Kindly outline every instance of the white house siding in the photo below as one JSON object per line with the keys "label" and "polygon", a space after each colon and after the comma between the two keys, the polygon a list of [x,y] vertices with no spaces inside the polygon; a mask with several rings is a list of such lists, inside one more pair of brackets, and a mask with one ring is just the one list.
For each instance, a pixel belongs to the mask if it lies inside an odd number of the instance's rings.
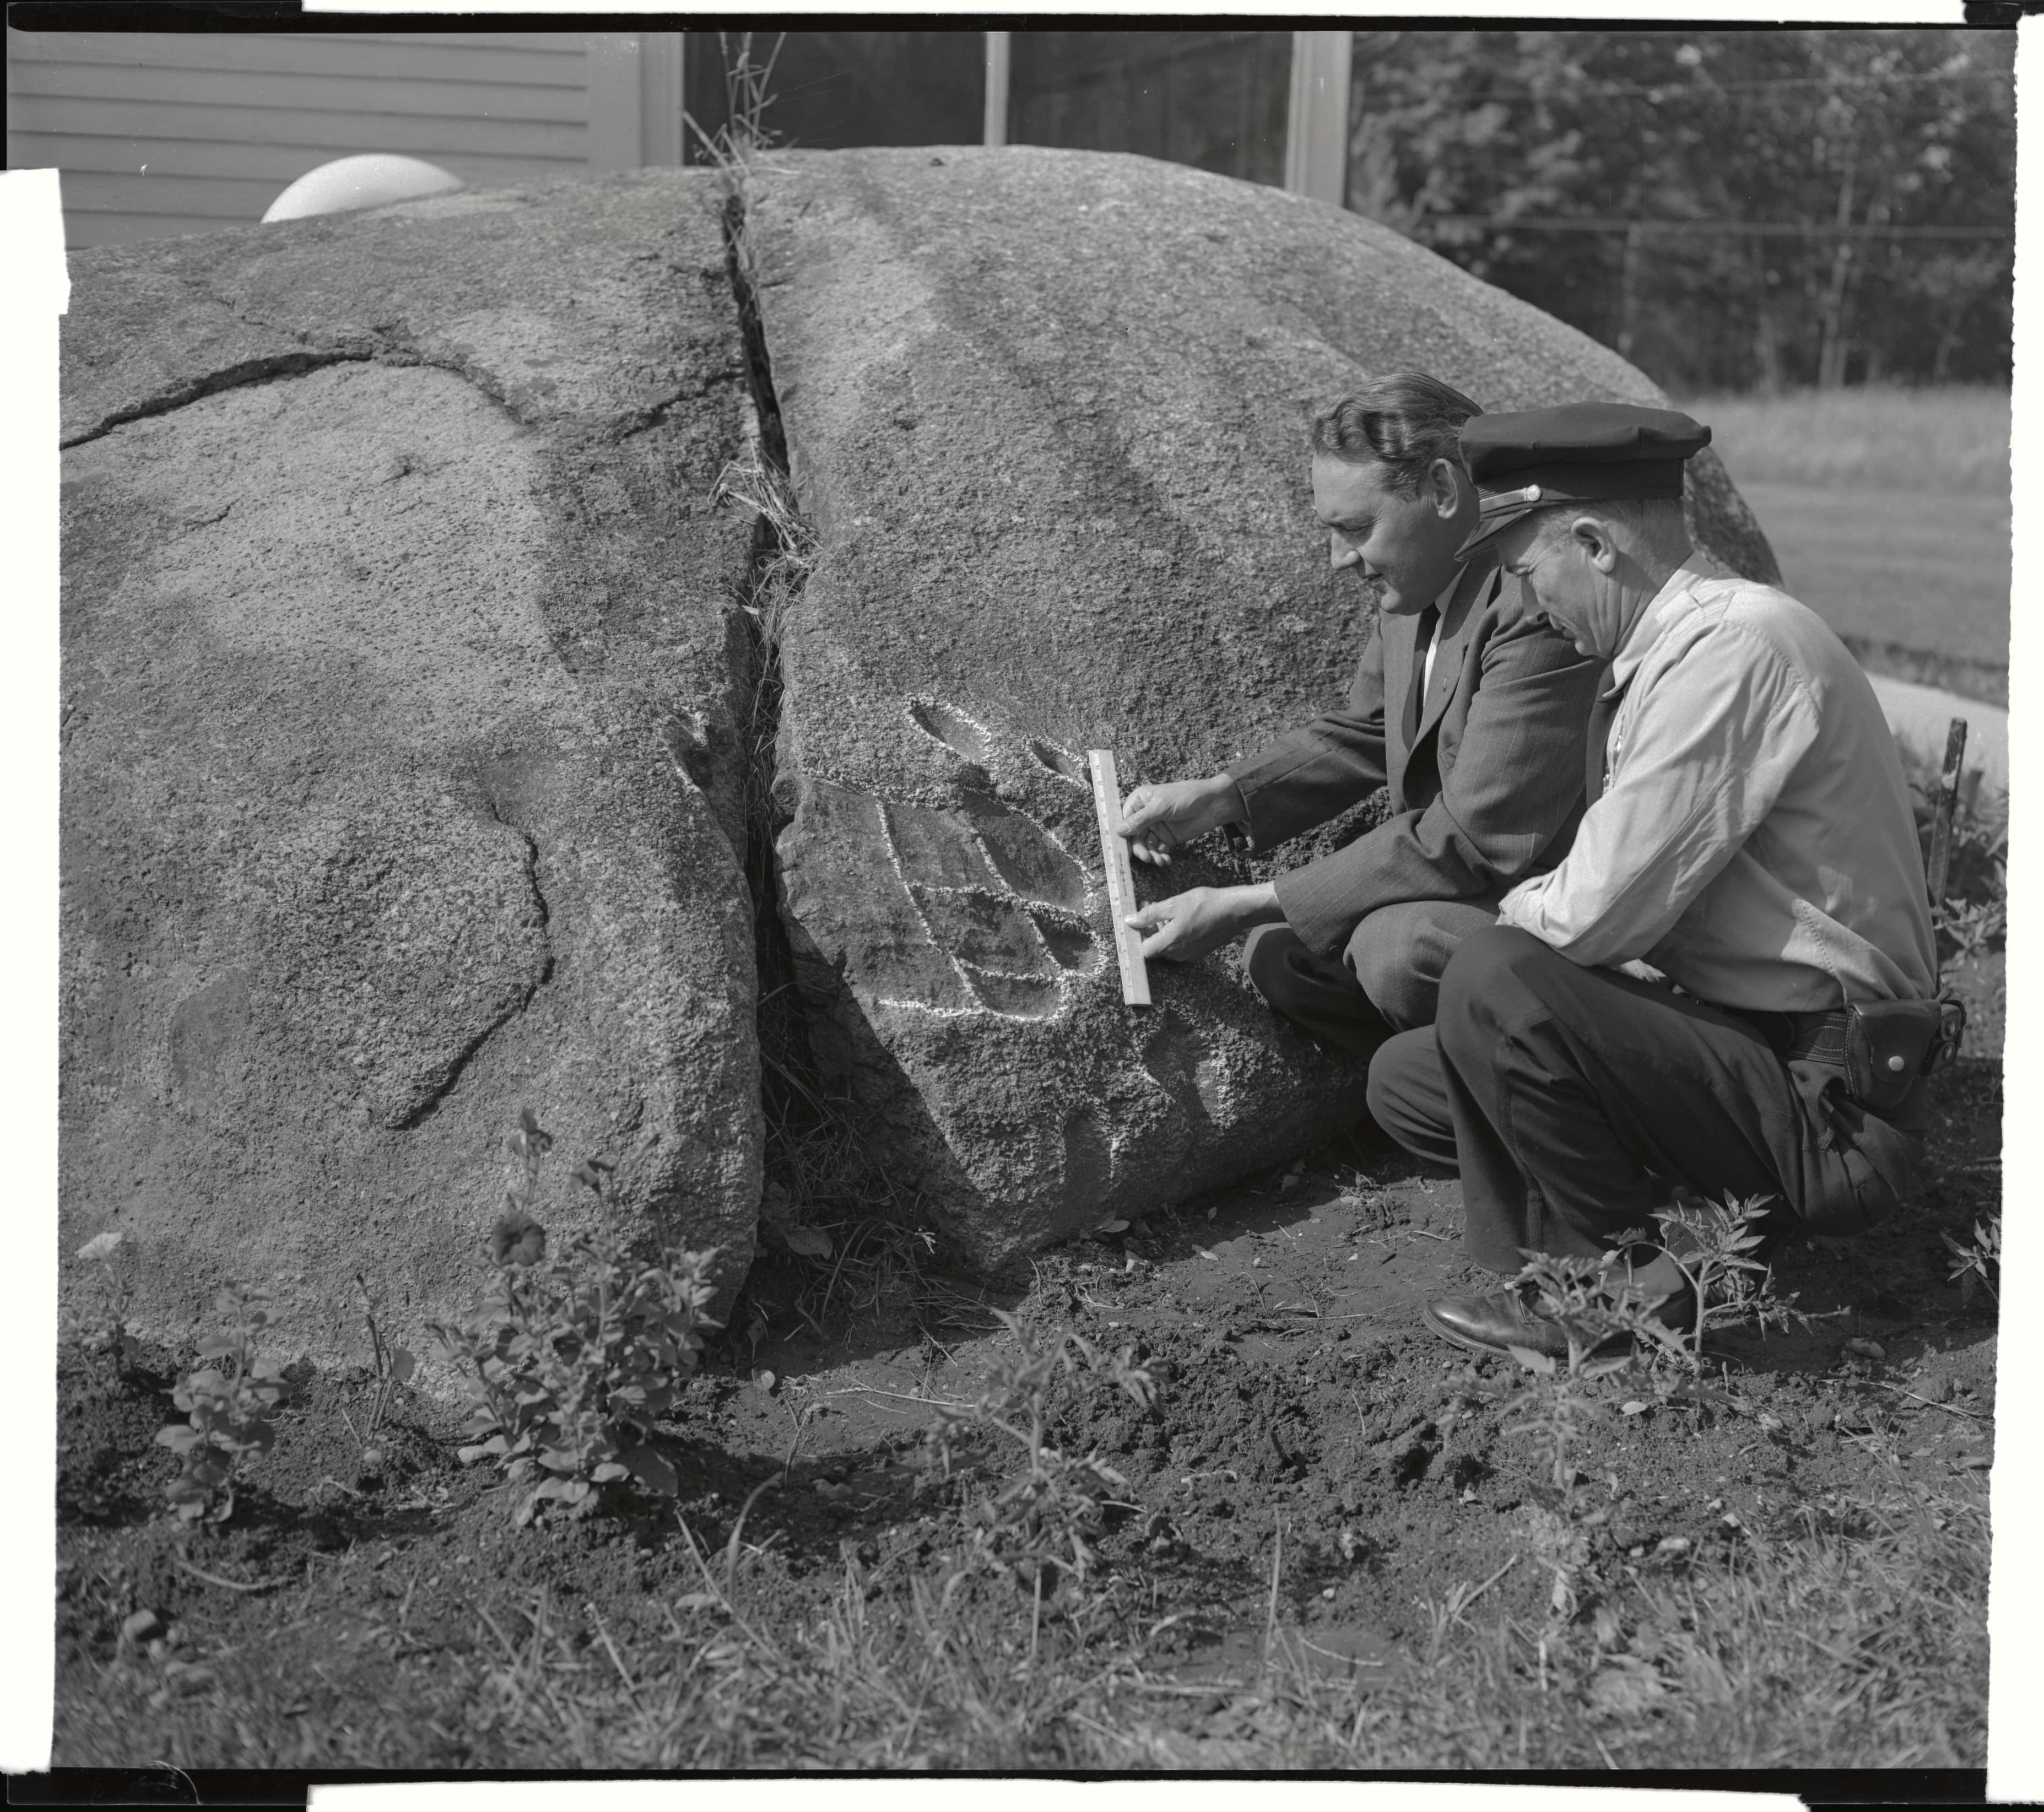
{"label": "white house siding", "polygon": [[[27,32],[6,29],[9,167],[60,169],[68,244],[75,247],[143,240],[256,221],[286,186],[321,163],[357,152],[393,152],[426,158],[475,186],[585,171],[682,163],[685,37],[717,69],[715,33]],[[1265,122],[1265,169],[1239,171],[1339,202],[1347,109],[1337,81],[1348,69],[1350,33],[1305,33],[1293,56],[1292,101]],[[991,136],[1097,148],[1123,147],[1212,165],[1200,149],[1210,111],[1188,98],[1143,142],[1132,144],[1112,107],[1087,123],[994,120]],[[1029,113],[1025,52],[1035,39],[1140,38],[1143,34],[1020,33],[1015,113]],[[1262,86],[1274,104],[1282,95],[1282,34],[1235,34],[1278,48]],[[801,95],[790,95],[779,123],[801,142]],[[1325,105],[1301,107],[1302,81]]]}
{"label": "white house siding", "polygon": [[475,186],[640,162],[639,147],[612,144],[622,114],[636,132],[640,79],[634,37],[578,33],[33,33],[6,30],[9,167],[60,168],[68,244],[80,247],[194,232],[258,221],[275,197],[301,175],[338,156],[377,151],[427,158]]}

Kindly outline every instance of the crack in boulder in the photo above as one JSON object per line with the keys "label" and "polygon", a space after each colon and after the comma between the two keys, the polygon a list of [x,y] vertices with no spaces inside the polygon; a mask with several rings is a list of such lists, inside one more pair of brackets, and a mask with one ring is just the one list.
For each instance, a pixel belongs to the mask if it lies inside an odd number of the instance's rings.
{"label": "crack in boulder", "polygon": [[402,1113],[386,1123],[394,1131],[410,1131],[421,1124],[451,1092],[473,1059],[494,1035],[528,1010],[540,989],[554,978],[555,960],[549,931],[551,914],[540,877],[540,851],[535,836],[505,816],[498,800],[486,787],[484,797],[490,819],[517,838],[523,848],[523,873],[537,909],[536,928],[543,949],[537,972],[513,1002],[466,1041]]}
{"label": "crack in boulder", "polygon": [[[767,1131],[766,1171],[782,1186],[796,1180],[801,1166],[793,1150],[824,1097],[797,980],[797,961],[785,920],[778,839],[790,816],[777,787],[782,683],[779,630],[782,617],[798,598],[805,575],[799,551],[767,510],[758,509],[741,608],[747,639],[747,697],[743,724],[744,838],[741,865],[752,905],[762,1111]],[[721,216],[727,278],[736,306],[763,482],[777,490],[788,483],[787,451],[752,277],[743,196],[728,194]],[[670,752],[678,768],[687,768],[686,754],[670,743]]]}
{"label": "crack in boulder", "polygon": [[[549,418],[547,410],[532,405],[547,401],[551,386],[543,380],[521,387],[457,347],[444,353],[418,343],[390,324],[377,326],[336,344],[309,345],[287,328],[259,318],[201,290],[242,328],[302,340],[298,347],[235,361],[172,388],[112,411],[80,432],[60,440],[60,451],[86,444],[128,423],[173,413],[211,395],[295,377],[337,363],[371,363],[444,370],[470,384],[521,425],[533,428]],[[665,424],[677,406],[705,394],[703,386],[684,386],[615,414],[609,424],[613,438],[622,441]]]}
{"label": "crack in boulder", "polygon": [[59,441],[60,451],[84,445],[129,422],[171,413],[212,394],[294,377],[337,363],[374,362],[374,354],[337,349],[304,348],[241,361],[209,373],[163,393],[110,413],[89,429]]}

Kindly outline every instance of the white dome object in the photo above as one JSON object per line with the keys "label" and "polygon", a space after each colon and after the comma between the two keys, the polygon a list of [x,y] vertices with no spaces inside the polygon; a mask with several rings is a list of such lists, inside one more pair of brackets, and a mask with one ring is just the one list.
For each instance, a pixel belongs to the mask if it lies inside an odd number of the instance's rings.
{"label": "white dome object", "polygon": [[280,194],[262,217],[265,223],[351,210],[455,191],[464,186],[460,179],[433,163],[406,155],[380,153],[351,155],[324,163],[298,179]]}

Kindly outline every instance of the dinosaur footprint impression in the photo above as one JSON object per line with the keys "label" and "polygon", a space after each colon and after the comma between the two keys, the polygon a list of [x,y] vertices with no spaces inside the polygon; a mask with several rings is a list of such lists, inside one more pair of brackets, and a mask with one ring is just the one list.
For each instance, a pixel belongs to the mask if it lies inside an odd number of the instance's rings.
{"label": "dinosaur footprint impression", "polygon": [[[985,727],[954,707],[912,700],[908,715],[918,729],[954,751],[966,763],[957,807],[947,809],[886,800],[830,786],[812,796],[819,831],[828,822],[840,851],[851,842],[865,846],[842,879],[893,893],[897,909],[882,911],[860,941],[862,979],[888,1004],[915,1004],[941,1012],[988,1012],[1016,1019],[1055,1017],[1076,981],[1098,969],[1101,954],[1090,920],[1093,900],[1085,872],[1046,827],[994,795],[985,770],[999,759],[994,739]],[[871,858],[884,850],[893,886],[889,889]]]}

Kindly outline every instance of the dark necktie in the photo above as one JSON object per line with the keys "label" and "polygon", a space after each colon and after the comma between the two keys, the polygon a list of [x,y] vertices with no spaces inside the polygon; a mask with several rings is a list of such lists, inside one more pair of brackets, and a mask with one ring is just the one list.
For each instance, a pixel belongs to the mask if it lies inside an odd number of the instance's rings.
{"label": "dark necktie", "polygon": [[1607,753],[1611,726],[1623,697],[1623,689],[1600,694],[1589,716],[1586,748],[1585,790],[1586,804],[1594,804],[1604,791],[1608,770]]}
{"label": "dark necktie", "polygon": [[1439,613],[1435,607],[1429,605],[1419,618],[1412,670],[1404,715],[1404,739],[1408,751],[1416,740],[1423,715],[1426,688],[1426,655],[1439,623]]}

